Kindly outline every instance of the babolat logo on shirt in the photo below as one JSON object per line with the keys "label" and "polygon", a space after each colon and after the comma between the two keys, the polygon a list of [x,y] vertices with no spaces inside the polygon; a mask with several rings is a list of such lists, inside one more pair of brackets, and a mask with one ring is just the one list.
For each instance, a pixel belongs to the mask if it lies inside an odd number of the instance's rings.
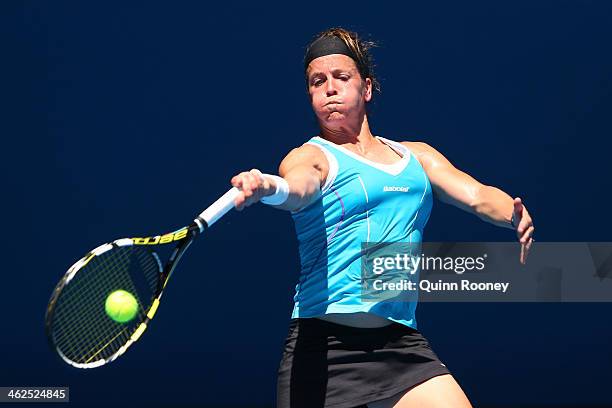
{"label": "babolat logo on shirt", "polygon": [[409,187],[407,186],[384,186],[383,189],[384,192],[407,192],[409,191]]}

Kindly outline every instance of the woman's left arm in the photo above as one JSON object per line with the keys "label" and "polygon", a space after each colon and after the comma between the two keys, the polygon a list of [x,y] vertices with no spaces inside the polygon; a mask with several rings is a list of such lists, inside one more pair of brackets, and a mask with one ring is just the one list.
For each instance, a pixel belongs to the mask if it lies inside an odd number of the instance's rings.
{"label": "woman's left arm", "polygon": [[514,229],[521,244],[520,262],[524,264],[528,253],[533,241],[532,237],[535,230],[531,216],[519,197],[513,199],[503,191],[498,188],[481,183],[466,173],[458,169],[445,157],[434,148],[425,143],[419,142],[403,142],[415,155],[423,167],[429,179],[436,197],[442,201],[472,213],[484,220],[498,226]]}

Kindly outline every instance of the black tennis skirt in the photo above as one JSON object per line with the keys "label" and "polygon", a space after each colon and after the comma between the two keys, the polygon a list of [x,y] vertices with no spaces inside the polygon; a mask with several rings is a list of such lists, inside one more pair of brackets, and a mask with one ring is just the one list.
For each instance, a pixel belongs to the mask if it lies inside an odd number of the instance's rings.
{"label": "black tennis skirt", "polygon": [[278,373],[277,394],[277,408],[346,408],[365,407],[367,403],[388,398],[436,376],[451,373],[438,358],[420,332],[397,322],[380,328],[357,328],[338,324],[314,318],[291,319],[289,331]]}

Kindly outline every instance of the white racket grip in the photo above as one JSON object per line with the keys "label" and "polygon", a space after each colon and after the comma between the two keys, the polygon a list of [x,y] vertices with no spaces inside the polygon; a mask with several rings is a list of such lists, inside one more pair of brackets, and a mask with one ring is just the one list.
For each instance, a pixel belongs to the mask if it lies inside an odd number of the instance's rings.
{"label": "white racket grip", "polygon": [[[199,227],[202,233],[206,227],[209,227],[234,207],[234,201],[240,191],[237,187],[233,187],[206,209],[194,220]],[[204,221],[206,225],[203,224]]]}

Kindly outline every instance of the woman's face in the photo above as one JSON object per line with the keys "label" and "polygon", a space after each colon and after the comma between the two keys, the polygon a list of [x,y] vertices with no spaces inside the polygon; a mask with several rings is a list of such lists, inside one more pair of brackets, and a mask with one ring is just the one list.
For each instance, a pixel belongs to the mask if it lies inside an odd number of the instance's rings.
{"label": "woman's face", "polygon": [[317,58],[311,61],[307,69],[308,89],[311,99],[312,107],[322,126],[330,128],[337,128],[353,124],[357,125],[365,112],[365,104],[371,100],[372,86],[370,78],[363,80],[352,58],[341,54],[332,54]]}

